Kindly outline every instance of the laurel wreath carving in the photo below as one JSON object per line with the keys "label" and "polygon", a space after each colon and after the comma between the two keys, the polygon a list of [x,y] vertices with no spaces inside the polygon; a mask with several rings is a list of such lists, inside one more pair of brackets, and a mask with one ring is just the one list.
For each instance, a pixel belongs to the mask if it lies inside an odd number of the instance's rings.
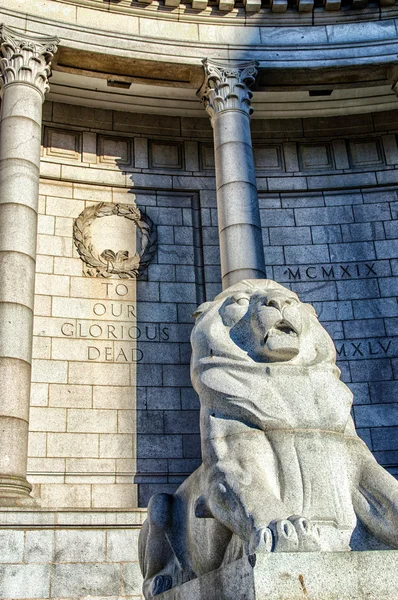
{"label": "laurel wreath carving", "polygon": [[[141,275],[153,259],[157,248],[157,236],[155,226],[149,217],[141,212],[135,205],[115,204],[102,202],[85,209],[74,221],[73,234],[74,242],[81,259],[85,264],[85,274],[94,277],[103,277],[108,278],[113,277],[134,279]],[[115,252],[110,249],[105,249],[100,255],[92,243],[91,226],[96,219],[111,216],[119,216],[135,222],[141,233],[141,249],[131,257],[126,249]]]}

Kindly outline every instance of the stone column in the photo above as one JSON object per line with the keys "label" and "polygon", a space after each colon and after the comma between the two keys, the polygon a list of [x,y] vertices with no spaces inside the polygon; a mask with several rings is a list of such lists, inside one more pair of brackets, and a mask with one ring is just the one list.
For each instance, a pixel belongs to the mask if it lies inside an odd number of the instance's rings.
{"label": "stone column", "polygon": [[37,220],[41,138],[42,104],[49,88],[50,62],[56,49],[58,38],[41,38],[22,34],[3,25],[0,28],[0,82],[2,105],[0,128],[0,506],[12,506],[27,503],[31,487],[26,478],[31,371]]}
{"label": "stone column", "polygon": [[213,125],[216,175],[222,278],[223,289],[245,278],[265,278],[265,265],[251,137],[250,127],[251,103],[252,94],[248,88],[254,81],[257,73],[255,61],[231,65],[221,65],[205,59],[203,62],[205,71],[205,81],[198,94],[205,106]]}

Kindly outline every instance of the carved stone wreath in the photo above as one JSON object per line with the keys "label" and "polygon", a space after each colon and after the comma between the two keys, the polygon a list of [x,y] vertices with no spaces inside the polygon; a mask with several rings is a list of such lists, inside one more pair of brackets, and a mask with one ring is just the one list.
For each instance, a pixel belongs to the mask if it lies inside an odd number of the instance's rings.
{"label": "carved stone wreath", "polygon": [[[116,277],[125,279],[129,278],[133,279],[139,276],[153,259],[157,248],[157,236],[154,224],[148,216],[144,214],[134,205],[106,203],[102,202],[85,209],[74,221],[73,236],[77,250],[84,264],[84,274],[93,277],[103,277],[107,278]],[[106,248],[100,255],[92,241],[91,226],[96,219],[110,216],[119,216],[134,222],[141,232],[141,249],[131,257],[126,249],[115,252]]]}

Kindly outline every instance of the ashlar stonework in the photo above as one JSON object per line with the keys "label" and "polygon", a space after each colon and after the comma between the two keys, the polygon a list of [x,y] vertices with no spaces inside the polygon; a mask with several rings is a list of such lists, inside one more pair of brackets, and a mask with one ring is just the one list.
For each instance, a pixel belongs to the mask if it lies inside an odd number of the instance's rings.
{"label": "ashlar stonework", "polygon": [[247,555],[274,552],[342,552],[350,550],[350,542],[358,518],[374,538],[391,547],[398,548],[398,485],[395,479],[380,467],[357,434],[350,413],[353,395],[339,377],[334,345],[311,305],[300,302],[296,294],[271,280],[244,280],[219,294],[214,301],[202,304],[196,311],[197,320],[191,337],[193,351],[191,365],[192,382],[201,400],[201,422],[202,464],[180,487],[174,495],[160,494],[152,498],[140,539],[141,566],[145,580],[144,593],[148,599],[175,586],[215,570]]}

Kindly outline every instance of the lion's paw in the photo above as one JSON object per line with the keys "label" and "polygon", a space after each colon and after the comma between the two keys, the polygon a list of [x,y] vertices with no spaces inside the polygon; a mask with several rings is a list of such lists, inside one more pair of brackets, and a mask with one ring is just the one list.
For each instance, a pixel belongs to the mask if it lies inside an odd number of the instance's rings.
{"label": "lion's paw", "polygon": [[274,522],[270,525],[273,537],[273,546],[272,550],[276,552],[308,552],[321,550],[321,546],[319,532],[318,528],[306,518],[298,516],[292,516],[287,519]]}
{"label": "lion's paw", "polygon": [[299,551],[309,552],[321,550],[320,532],[318,526],[313,523],[309,520],[303,517],[297,516],[293,516],[288,519],[294,525],[299,543]]}

